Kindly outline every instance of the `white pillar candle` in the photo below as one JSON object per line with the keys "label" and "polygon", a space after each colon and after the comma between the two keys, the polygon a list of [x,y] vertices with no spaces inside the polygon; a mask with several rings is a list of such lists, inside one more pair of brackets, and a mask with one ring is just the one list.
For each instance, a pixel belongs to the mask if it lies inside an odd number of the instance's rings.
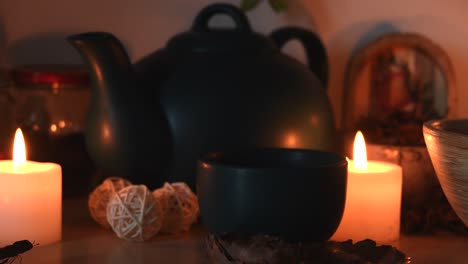
{"label": "white pillar candle", "polygon": [[342,241],[351,239],[355,242],[365,239],[371,239],[375,241],[379,244],[395,244],[399,240],[402,182],[402,170],[400,166],[386,162],[372,161],[367,161],[364,139],[362,135],[359,131],[355,141],[354,154],[354,161],[349,160],[348,167],[348,177],[346,201],[345,208],[342,220],[337,230],[330,240]]}
{"label": "white pillar candle", "polygon": [[17,130],[15,137],[13,160],[0,160],[0,245],[11,244],[16,241],[21,240],[28,240],[43,245],[50,244],[61,240],[62,226],[62,182],[61,169],[60,165],[52,163],[43,163],[30,161],[26,161],[25,145],[21,131]]}

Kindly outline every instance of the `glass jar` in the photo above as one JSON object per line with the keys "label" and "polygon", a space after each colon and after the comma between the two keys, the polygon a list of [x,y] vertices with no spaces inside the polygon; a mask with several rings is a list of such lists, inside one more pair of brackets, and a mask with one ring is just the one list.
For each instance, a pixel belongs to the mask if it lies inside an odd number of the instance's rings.
{"label": "glass jar", "polygon": [[16,119],[22,128],[44,134],[48,134],[52,136],[79,133],[83,131],[86,109],[89,99],[90,90],[89,85],[89,77],[87,71],[79,66],[69,65],[29,65],[15,68],[12,72],[12,77],[14,81],[16,89]]}
{"label": "glass jar", "polygon": [[91,179],[94,172],[94,167],[86,151],[84,140],[84,129],[85,117],[90,96],[89,76],[85,68],[75,65],[28,65],[16,67],[12,71],[12,76],[14,87],[16,118],[17,125],[22,128],[26,142],[28,159],[39,161],[56,162],[62,166],[63,197],[67,198],[86,195],[90,192]]}
{"label": "glass jar", "polygon": [[12,93],[13,89],[10,76],[8,69],[0,69],[0,111],[1,115],[0,130],[0,159],[5,159],[11,157],[12,143],[14,141],[10,140],[11,136],[14,132],[15,128],[15,111],[14,98]]}

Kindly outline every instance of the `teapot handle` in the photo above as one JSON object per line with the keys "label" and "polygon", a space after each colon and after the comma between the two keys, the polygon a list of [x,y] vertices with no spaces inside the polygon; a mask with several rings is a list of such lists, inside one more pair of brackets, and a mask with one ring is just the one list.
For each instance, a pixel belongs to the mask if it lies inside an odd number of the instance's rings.
{"label": "teapot handle", "polygon": [[326,88],[328,84],[328,60],[325,47],[322,42],[316,34],[307,30],[297,27],[285,27],[274,31],[270,35],[279,48],[282,48],[284,44],[293,39],[297,39],[301,42],[305,49],[306,54],[309,68],[318,78],[323,84]]}
{"label": "teapot handle", "polygon": [[233,19],[236,25],[235,29],[239,31],[243,31],[252,32],[251,27],[249,22],[243,11],[234,5],[222,3],[217,3],[208,6],[201,10],[195,18],[192,26],[192,30],[198,32],[205,32],[209,31],[208,22],[214,15],[221,14],[227,15]]}

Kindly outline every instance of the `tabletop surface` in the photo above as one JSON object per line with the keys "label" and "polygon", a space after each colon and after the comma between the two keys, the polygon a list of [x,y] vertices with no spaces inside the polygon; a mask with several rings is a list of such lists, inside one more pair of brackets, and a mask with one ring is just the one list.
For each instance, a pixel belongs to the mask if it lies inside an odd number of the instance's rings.
{"label": "tabletop surface", "polygon": [[[206,232],[199,226],[194,227],[190,232],[178,235],[157,235],[148,241],[139,243],[128,242],[116,237],[112,231],[102,228],[92,221],[88,213],[85,200],[64,201],[63,236],[61,242],[45,246],[38,246],[23,254],[18,262],[23,264],[36,263],[58,264],[65,263],[153,263],[161,264],[170,263],[207,263],[203,239]],[[440,234],[425,236],[401,236],[399,249],[412,258],[412,263],[436,264],[441,263],[468,264],[468,237],[449,234]]]}

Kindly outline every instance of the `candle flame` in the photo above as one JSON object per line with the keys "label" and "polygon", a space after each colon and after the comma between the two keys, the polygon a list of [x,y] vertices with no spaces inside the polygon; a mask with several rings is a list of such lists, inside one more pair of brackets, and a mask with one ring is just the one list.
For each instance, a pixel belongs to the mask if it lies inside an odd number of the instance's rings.
{"label": "candle flame", "polygon": [[364,137],[361,131],[358,131],[355,136],[353,152],[354,168],[360,170],[366,170],[367,168],[367,157],[366,146],[365,142]]}
{"label": "candle flame", "polygon": [[23,166],[26,164],[26,149],[23,134],[20,128],[18,128],[15,133],[14,143],[13,148],[13,167],[16,168]]}

